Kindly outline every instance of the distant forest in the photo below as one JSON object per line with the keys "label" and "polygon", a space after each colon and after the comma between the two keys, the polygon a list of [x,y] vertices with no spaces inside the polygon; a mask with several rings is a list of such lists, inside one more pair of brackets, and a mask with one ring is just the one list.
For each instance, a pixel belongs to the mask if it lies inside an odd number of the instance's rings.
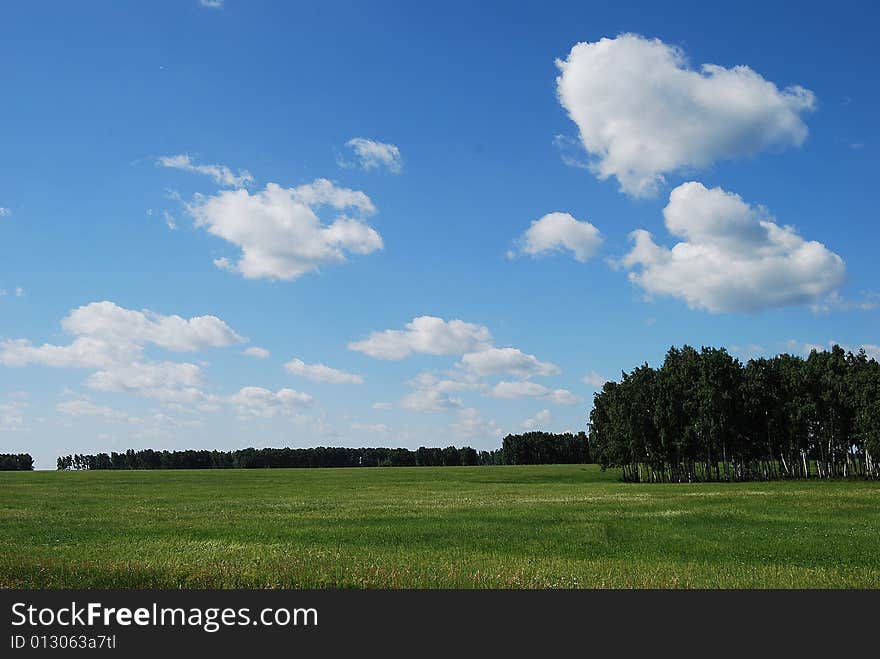
{"label": "distant forest", "polygon": [[28,471],[33,470],[33,459],[28,453],[21,454],[0,454],[0,471]]}
{"label": "distant forest", "polygon": [[814,351],[806,358],[785,354],[770,358],[752,359],[744,365],[721,348],[670,348],[661,367],[655,369],[645,364],[622,376],[620,382],[607,382],[594,398],[589,437],[593,458],[603,467],[622,468],[625,481],[650,482],[738,481],[803,478],[880,477],[880,364],[861,351],[855,355],[835,345],[830,351]]}
{"label": "distant forest", "polygon": [[[595,395],[587,434],[533,432],[505,437],[499,450],[478,451],[470,447],[422,448],[251,448],[229,451],[188,450],[182,451],[129,450],[123,453],[59,456],[57,469],[217,469],[228,468],[434,466],[583,463],[595,462],[604,468],[620,468],[625,482],[655,482],[737,481],[850,477],[880,479],[880,364],[862,351],[852,354],[835,345],[830,351],[812,351],[807,358],[786,354],[741,362],[722,348],[694,347],[670,348],[659,368],[642,365],[603,386]],[[32,469],[29,456],[0,455],[0,469]]]}
{"label": "distant forest", "polygon": [[344,448],[340,447],[243,449],[230,451],[205,450],[159,451],[149,449],[87,455],[77,454],[57,457],[58,470],[118,470],[262,468],[297,468],[415,466],[469,466],[476,465],[585,463],[591,461],[586,434],[529,432],[521,435],[509,435],[503,439],[502,448],[491,451],[478,451],[470,447],[420,448],[413,450],[402,448]]}

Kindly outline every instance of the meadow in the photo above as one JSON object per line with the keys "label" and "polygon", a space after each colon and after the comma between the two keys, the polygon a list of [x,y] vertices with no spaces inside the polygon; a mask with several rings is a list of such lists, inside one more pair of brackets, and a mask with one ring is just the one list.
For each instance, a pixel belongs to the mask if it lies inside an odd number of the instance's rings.
{"label": "meadow", "polygon": [[880,483],[866,481],[813,481],[677,484],[619,483],[619,473],[588,464],[484,467],[51,472],[0,472],[0,588],[613,588],[880,587]]}

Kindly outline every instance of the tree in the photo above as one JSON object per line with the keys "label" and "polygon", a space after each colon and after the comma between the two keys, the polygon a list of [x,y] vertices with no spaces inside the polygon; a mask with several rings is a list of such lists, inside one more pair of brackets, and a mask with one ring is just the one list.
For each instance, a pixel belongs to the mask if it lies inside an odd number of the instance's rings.
{"label": "tree", "polygon": [[670,348],[661,366],[654,370],[646,364],[622,375],[620,382],[608,382],[595,394],[588,442],[600,466],[621,468],[624,480],[641,481],[747,480],[758,479],[865,476],[880,479],[880,365],[862,352],[854,355],[835,345],[830,351],[813,351],[806,359],[785,354],[769,359],[754,359],[743,365],[722,349]]}

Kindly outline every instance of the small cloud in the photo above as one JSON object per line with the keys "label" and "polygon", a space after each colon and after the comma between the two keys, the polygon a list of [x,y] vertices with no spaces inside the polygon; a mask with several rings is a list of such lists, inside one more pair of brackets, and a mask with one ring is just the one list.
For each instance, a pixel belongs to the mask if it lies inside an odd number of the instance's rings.
{"label": "small cloud", "polygon": [[552,414],[548,409],[544,409],[535,414],[534,417],[526,419],[521,423],[521,427],[526,430],[538,428],[544,426],[552,420]]}
{"label": "small cloud", "polygon": [[[530,226],[518,240],[519,253],[524,255],[539,256],[567,250],[571,252],[575,259],[582,263],[587,261],[595,252],[601,244],[603,239],[598,229],[589,222],[576,220],[570,213],[552,212],[532,222]],[[512,258],[512,252],[508,251],[508,258]]]}
{"label": "small cloud", "polygon": [[580,142],[574,138],[560,134],[554,135],[553,144],[560,152],[560,157],[563,163],[567,166],[579,169],[590,170],[590,165],[585,152]]}
{"label": "small cloud", "polygon": [[156,159],[156,165],[163,167],[177,169],[209,176],[217,184],[226,187],[242,188],[254,182],[254,178],[251,173],[246,170],[239,170],[236,174],[227,166],[218,164],[202,165],[196,164],[188,154],[178,154],[169,156],[161,156]]}
{"label": "small cloud", "polygon": [[860,150],[864,148],[865,144],[862,142],[854,142],[849,144],[849,148],[855,150]]}
{"label": "small cloud", "polygon": [[583,377],[583,382],[588,385],[596,389],[600,389],[609,379],[601,375],[595,371],[591,371]]}
{"label": "small cloud", "polygon": [[526,381],[501,381],[493,387],[489,394],[495,398],[510,399],[517,399],[530,397],[544,399],[560,405],[574,405],[582,400],[567,389],[558,389],[552,390],[542,385]]}
{"label": "small cloud", "polygon": [[12,210],[7,207],[0,207],[0,217],[7,217],[12,215]]}
{"label": "small cloud", "polygon": [[167,210],[163,210],[163,218],[168,228],[176,231],[177,227],[175,219]]}
{"label": "small cloud", "polygon": [[323,364],[308,364],[299,359],[293,359],[284,365],[285,370],[290,374],[303,377],[315,381],[333,384],[363,384],[364,380],[360,375],[350,373],[333,368]]}
{"label": "small cloud", "polygon": [[224,257],[220,257],[213,260],[213,264],[219,269],[234,272],[235,268],[228,258]]}
{"label": "small cloud", "polygon": [[835,311],[865,311],[874,309],[880,306],[880,295],[874,292],[862,291],[862,300],[850,300],[846,299],[837,292],[834,291],[823,299],[811,305],[810,310],[817,315],[825,315]]}
{"label": "small cloud", "polygon": [[18,297],[23,297],[25,293],[23,288],[19,287],[15,287],[15,296]]}
{"label": "small cloud", "polygon": [[374,331],[366,339],[348,343],[348,349],[355,351],[362,352],[376,359],[391,360],[401,360],[413,354],[447,355],[462,354],[484,350],[490,347],[491,333],[487,327],[455,319],[448,321],[432,316],[420,316],[405,325],[404,330],[394,330]]}
{"label": "small cloud", "polygon": [[393,407],[391,403],[385,402],[375,402],[371,407],[376,410],[389,410]]}
{"label": "small cloud", "polygon": [[812,351],[822,351],[826,348],[820,344],[816,344],[805,342],[801,342],[794,339],[787,340],[786,346],[790,353],[795,354],[807,355]]}
{"label": "small cloud", "polygon": [[747,344],[749,345],[742,346],[734,345],[730,346],[730,352],[735,355],[747,359],[758,357],[767,353],[767,351],[763,346],[756,344]]}
{"label": "small cloud", "polygon": [[392,144],[380,142],[360,137],[355,137],[345,143],[354,153],[355,162],[347,161],[341,158],[338,161],[338,165],[343,168],[359,167],[367,171],[384,167],[394,174],[402,172],[402,164],[400,151],[398,147]]}
{"label": "small cloud", "polygon": [[388,432],[389,428],[386,424],[379,423],[377,424],[361,424],[355,423],[350,427],[354,430],[364,431],[366,432],[383,434]]}
{"label": "small cloud", "polygon": [[199,0],[199,4],[203,7],[215,9],[222,9],[224,5],[224,0]]}
{"label": "small cloud", "polygon": [[254,346],[246,349],[243,352],[244,355],[252,357],[259,359],[265,359],[270,356],[270,352],[266,349],[259,347]]}
{"label": "small cloud", "polygon": [[542,362],[533,355],[524,353],[518,349],[510,347],[500,348],[491,347],[481,351],[464,354],[461,360],[456,366],[478,376],[484,376],[502,374],[510,374],[525,378],[536,376],[558,375],[562,371],[557,365],[547,362]]}

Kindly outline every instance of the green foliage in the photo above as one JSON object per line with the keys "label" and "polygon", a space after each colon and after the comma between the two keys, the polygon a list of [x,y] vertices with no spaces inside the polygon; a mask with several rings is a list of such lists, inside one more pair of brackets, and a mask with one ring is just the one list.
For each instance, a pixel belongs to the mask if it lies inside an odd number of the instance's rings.
{"label": "green foliage", "polygon": [[549,464],[586,463],[590,461],[589,446],[584,431],[575,435],[533,432],[522,435],[510,435],[504,439],[504,449],[477,452],[473,447],[419,448],[414,451],[403,448],[358,448],[324,447],[298,449],[290,448],[252,448],[230,451],[186,450],[181,451],[129,450],[123,453],[76,454],[58,457],[57,470],[128,470],[195,469],[312,468],[347,467],[464,466],[511,464]]}
{"label": "green foliage", "polygon": [[444,449],[421,447],[416,451],[400,448],[345,448],[341,447],[293,448],[249,448],[231,451],[202,450],[158,451],[150,449],[136,450],[130,449],[123,453],[99,453],[95,455],[76,454],[57,457],[57,470],[122,470],[298,468],[414,466],[448,466],[493,464],[494,454],[487,452],[477,453],[474,448],[450,446]]}
{"label": "green foliage", "polygon": [[511,465],[546,464],[582,464],[590,462],[590,452],[586,434],[582,432],[575,435],[571,433],[557,434],[542,432],[530,432],[519,435],[508,435],[503,440],[501,452],[502,463]]}
{"label": "green foliage", "polygon": [[623,374],[620,382],[609,382],[595,395],[591,421],[590,443],[597,462],[604,467],[620,467],[626,481],[675,482],[769,480],[785,478],[880,477],[880,365],[862,352],[852,355],[835,346],[829,351],[813,351],[807,359],[785,354],[769,359],[752,359],[744,366],[723,349],[705,348],[699,351],[686,346],[670,349],[658,370],[645,365]]}
{"label": "green foliage", "polygon": [[28,453],[21,454],[0,454],[0,471],[29,471],[33,470],[33,459]]}

